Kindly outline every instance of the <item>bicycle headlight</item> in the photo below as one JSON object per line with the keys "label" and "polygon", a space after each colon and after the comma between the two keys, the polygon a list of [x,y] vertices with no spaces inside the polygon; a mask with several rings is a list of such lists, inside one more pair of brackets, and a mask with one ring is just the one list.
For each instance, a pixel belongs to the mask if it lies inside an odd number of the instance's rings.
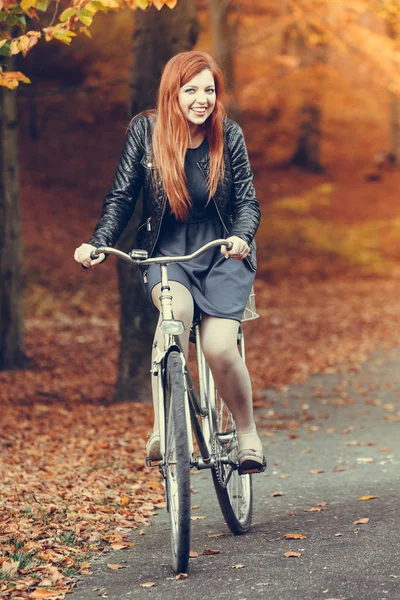
{"label": "bicycle headlight", "polygon": [[179,335],[183,333],[185,329],[184,324],[182,321],[176,320],[170,319],[172,320],[163,320],[160,325],[161,332],[164,334],[177,335]]}

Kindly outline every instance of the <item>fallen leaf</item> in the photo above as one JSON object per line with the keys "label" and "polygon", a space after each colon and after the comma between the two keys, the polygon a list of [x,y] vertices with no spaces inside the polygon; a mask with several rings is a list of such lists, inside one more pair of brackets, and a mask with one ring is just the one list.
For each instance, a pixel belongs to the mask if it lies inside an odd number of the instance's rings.
{"label": "fallen leaf", "polygon": [[125,567],[124,566],[119,564],[115,564],[109,563],[107,565],[110,569],[115,570],[121,569]]}
{"label": "fallen leaf", "polygon": [[357,520],[352,524],[356,525],[363,524],[368,524],[370,519],[368,518],[362,518]]}
{"label": "fallen leaf", "polygon": [[291,551],[289,551],[284,554],[285,557],[299,557],[301,556],[301,552]]}
{"label": "fallen leaf", "polygon": [[285,479],[289,477],[289,474],[280,474],[279,476],[280,478]]}
{"label": "fallen leaf", "polygon": [[276,497],[283,496],[284,494],[283,492],[279,491],[275,491],[269,494],[270,497]]}
{"label": "fallen leaf", "polygon": [[111,546],[113,550],[118,550],[123,549],[129,546],[125,543],[120,542],[119,544],[118,542],[116,543],[111,544]]}
{"label": "fallen leaf", "polygon": [[188,574],[186,573],[178,573],[180,574],[176,575],[176,579],[178,580],[182,579],[186,579],[188,576]]}
{"label": "fallen leaf", "polygon": [[312,449],[304,449],[299,453],[304,454],[312,453]]}
{"label": "fallen leaf", "polygon": [[332,428],[327,428],[326,431],[327,434],[331,434],[336,433],[336,428],[330,427]]}
{"label": "fallen leaf", "polygon": [[125,495],[121,495],[120,501],[119,504],[121,507],[128,506],[131,500],[131,499],[129,496]]}
{"label": "fallen leaf", "polygon": [[316,503],[316,506],[321,507],[325,507],[329,504],[327,502],[323,501],[321,502]]}
{"label": "fallen leaf", "polygon": [[141,536],[145,535],[145,533],[142,529],[141,531],[139,531],[138,535]]}
{"label": "fallen leaf", "polygon": [[381,452],[390,452],[391,450],[391,448],[389,447],[382,447],[378,450]]}
{"label": "fallen leaf", "polygon": [[199,506],[201,505],[193,505],[192,507],[191,505],[191,510],[195,510],[201,507]]}
{"label": "fallen leaf", "polygon": [[373,463],[375,462],[373,458],[359,457],[357,457],[356,460],[359,463]]}
{"label": "fallen leaf", "polygon": [[322,507],[311,507],[307,509],[304,509],[304,512],[320,512],[324,510]]}
{"label": "fallen leaf", "polygon": [[283,537],[287,539],[307,539],[307,537],[305,535],[296,533],[287,533],[286,535],[285,533]]}
{"label": "fallen leaf", "polygon": [[201,553],[204,555],[213,555],[221,553],[221,550],[210,549],[206,549]]}
{"label": "fallen leaf", "polygon": [[221,533],[211,533],[213,534],[208,534],[208,537],[211,538],[216,538],[221,537],[225,534]]}
{"label": "fallen leaf", "polygon": [[36,599],[47,599],[52,600],[50,599],[55,598],[60,595],[60,593],[56,591],[42,588],[40,590],[39,588],[32,592],[29,596],[29,598]]}
{"label": "fallen leaf", "polygon": [[197,554],[199,553],[191,550],[190,549],[189,556],[191,558],[196,558],[200,555]]}
{"label": "fallen leaf", "polygon": [[197,521],[198,520],[202,520],[206,518],[205,516],[193,516],[192,515],[191,520]]}
{"label": "fallen leaf", "polygon": [[325,473],[325,470],[321,469],[310,469],[310,472],[313,474],[318,474]]}
{"label": "fallen leaf", "polygon": [[154,587],[156,585],[155,582],[145,582],[140,584],[140,587],[147,588]]}
{"label": "fallen leaf", "polygon": [[245,567],[245,565],[243,564],[239,564],[241,563],[233,565],[232,569],[233,568],[236,569],[240,569]]}
{"label": "fallen leaf", "polygon": [[356,499],[360,501],[365,501],[375,499],[378,497],[374,495],[367,495],[363,496]]}
{"label": "fallen leaf", "polygon": [[336,466],[334,467],[333,467],[332,471],[335,472],[341,472],[345,471],[344,467]]}

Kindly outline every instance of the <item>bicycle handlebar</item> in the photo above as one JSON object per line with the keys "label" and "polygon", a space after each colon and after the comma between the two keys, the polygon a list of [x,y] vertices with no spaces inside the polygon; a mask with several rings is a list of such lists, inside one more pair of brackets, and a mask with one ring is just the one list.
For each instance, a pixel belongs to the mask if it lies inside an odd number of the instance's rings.
{"label": "bicycle handlebar", "polygon": [[90,257],[94,261],[101,253],[114,255],[123,260],[129,263],[144,265],[156,264],[160,265],[181,262],[187,262],[199,256],[211,248],[219,246],[225,246],[229,251],[233,246],[232,242],[222,239],[216,239],[206,244],[191,254],[182,256],[164,256],[149,258],[146,250],[134,249],[128,254],[112,247],[101,247],[97,248],[91,252]]}

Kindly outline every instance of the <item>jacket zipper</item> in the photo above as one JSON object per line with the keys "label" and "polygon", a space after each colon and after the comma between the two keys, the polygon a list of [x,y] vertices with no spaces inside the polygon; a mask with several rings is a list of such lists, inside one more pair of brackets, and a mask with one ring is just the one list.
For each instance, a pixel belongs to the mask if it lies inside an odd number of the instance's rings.
{"label": "jacket zipper", "polygon": [[151,230],[151,221],[152,217],[149,217],[143,224],[139,226],[138,231],[144,227],[146,224],[147,228],[147,231],[150,232]]}
{"label": "jacket zipper", "polygon": [[[151,250],[149,257],[151,257],[153,253],[155,247],[158,241],[161,229],[162,221],[165,213],[167,201],[166,196],[164,199],[162,213],[158,230],[156,239]],[[144,283],[147,283],[147,277],[148,267],[144,269],[143,276]],[[147,230],[151,232],[151,225],[150,223],[151,217],[149,217],[146,222],[147,222]]]}

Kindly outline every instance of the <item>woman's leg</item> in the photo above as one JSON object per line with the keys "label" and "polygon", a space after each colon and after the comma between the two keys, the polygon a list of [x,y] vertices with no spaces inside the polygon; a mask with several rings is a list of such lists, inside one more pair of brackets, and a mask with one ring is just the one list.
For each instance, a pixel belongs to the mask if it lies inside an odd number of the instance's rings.
{"label": "woman's leg", "polygon": [[201,325],[201,338],[203,353],[212,372],[218,391],[234,417],[236,425],[240,449],[252,449],[262,452],[262,445],[257,433],[253,415],[252,392],[250,377],[246,366],[238,350],[237,343],[237,334],[239,325],[237,321],[208,316],[204,316]]}
{"label": "woman's leg", "polygon": [[[189,335],[193,319],[194,305],[192,296],[188,289],[178,282],[170,281],[169,283],[173,300],[174,319],[183,321],[185,326],[185,330],[180,339],[185,356],[188,357]],[[158,433],[159,429],[158,398],[158,381],[156,376],[152,375],[152,392],[154,412],[154,432]],[[163,335],[160,330],[159,325],[161,318],[161,314],[156,329],[153,343],[152,358],[152,367],[156,357],[163,349],[164,342]],[[161,284],[157,284],[152,291],[152,300],[156,307],[160,310],[160,302],[159,298],[161,291]]]}

